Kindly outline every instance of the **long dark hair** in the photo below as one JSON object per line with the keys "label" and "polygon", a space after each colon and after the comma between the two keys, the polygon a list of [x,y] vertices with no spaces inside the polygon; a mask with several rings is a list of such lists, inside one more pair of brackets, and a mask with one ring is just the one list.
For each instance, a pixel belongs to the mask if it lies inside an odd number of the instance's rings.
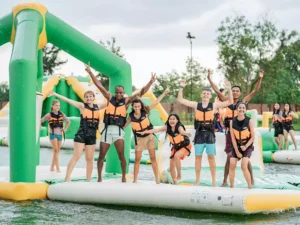
{"label": "long dark hair", "polygon": [[[275,103],[273,106],[273,116],[275,114],[279,114],[280,110],[280,106],[281,108],[280,103],[276,102]],[[277,103],[279,105],[279,109],[277,109],[276,111],[275,106]]]}
{"label": "long dark hair", "polygon": [[184,126],[181,122],[179,116],[176,114],[170,114],[165,124],[167,127],[168,128],[170,129],[171,127],[170,123],[169,125],[169,120],[171,116],[174,116],[178,121],[176,125],[177,127],[177,124],[183,127],[184,130],[186,130]]}
{"label": "long dark hair", "polygon": [[283,110],[285,115],[286,115],[285,112],[286,112],[285,107],[286,104],[289,105],[289,110],[287,114],[289,114],[292,110],[291,104],[287,103],[285,103],[284,106],[284,110]]}
{"label": "long dark hair", "polygon": [[131,106],[132,106],[132,110],[131,113],[134,113],[135,112],[133,108],[133,105],[137,103],[140,103],[141,105],[141,113],[149,114],[149,110],[150,111],[148,106],[145,106],[142,100],[137,98],[133,100]]}

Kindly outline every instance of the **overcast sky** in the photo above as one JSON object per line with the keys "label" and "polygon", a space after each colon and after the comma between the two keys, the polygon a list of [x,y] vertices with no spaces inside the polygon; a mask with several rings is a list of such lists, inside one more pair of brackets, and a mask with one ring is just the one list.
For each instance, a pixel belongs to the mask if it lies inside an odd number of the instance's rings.
{"label": "overcast sky", "polygon": [[[266,12],[278,28],[297,29],[298,21],[300,21],[300,1],[294,0],[215,0],[208,1],[198,0],[111,0],[79,0],[75,3],[71,0],[40,0],[39,2],[45,5],[51,13],[57,16],[95,41],[110,39],[112,36],[116,37],[118,43],[127,60],[132,65],[133,84],[140,88],[150,79],[151,71],[160,74],[173,70],[185,71],[185,60],[190,54],[190,46],[185,34],[189,31],[197,38],[193,40],[193,55],[203,66],[211,68],[217,72],[214,77],[214,81],[221,81],[222,75],[216,71],[218,63],[217,56],[218,49],[215,42],[217,34],[216,30],[223,19],[236,13],[243,14],[252,22],[256,21]],[[80,75],[86,74],[82,63],[66,53],[59,55],[63,59],[68,59],[68,63],[60,68],[56,73]],[[0,81],[8,81],[8,67],[12,47],[9,43],[0,47]],[[8,0],[0,0],[0,17],[10,13],[13,6],[26,1]],[[32,0],[28,2],[36,2]]]}

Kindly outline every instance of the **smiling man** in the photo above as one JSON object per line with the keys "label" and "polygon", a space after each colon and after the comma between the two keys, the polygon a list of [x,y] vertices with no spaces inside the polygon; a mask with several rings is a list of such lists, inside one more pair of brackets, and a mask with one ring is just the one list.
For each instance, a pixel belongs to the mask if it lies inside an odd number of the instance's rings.
{"label": "smiling man", "polygon": [[[239,102],[241,102],[240,97],[241,99],[241,90],[240,86],[232,86],[233,104],[229,105],[226,110],[225,121],[224,119],[224,124],[227,130],[226,137],[225,151],[227,155],[227,159],[225,164],[224,173],[224,178],[223,182],[222,187],[227,186],[227,180],[229,172],[230,160],[232,148],[232,142],[231,135],[229,130],[229,126],[230,122],[233,118],[237,116],[237,111],[236,107]],[[248,104],[250,101],[255,95],[258,92],[261,85],[264,72],[263,70],[259,70],[259,78],[256,85],[255,89],[248,95],[243,98],[242,102]],[[221,100],[224,101],[228,100],[229,96],[225,96],[221,93],[217,87],[212,81],[210,75],[210,70],[208,70],[208,76],[207,76],[209,83],[210,81],[211,86]],[[254,182],[252,168],[250,161],[249,160],[248,168],[250,172],[251,176],[252,184],[253,186]]]}
{"label": "smiling man", "polygon": [[228,91],[228,98],[226,101],[214,103],[209,103],[212,96],[211,90],[208,88],[204,88],[201,95],[201,102],[196,102],[187,100],[183,98],[183,89],[186,85],[186,81],[181,81],[177,99],[181,104],[185,105],[194,109],[196,114],[195,117],[195,124],[194,126],[196,131],[194,140],[195,146],[195,164],[196,180],[194,185],[196,186],[200,184],[200,175],[201,169],[202,155],[205,148],[208,158],[212,179],[212,186],[216,187],[216,166],[215,157],[216,153],[215,140],[215,111],[221,108],[226,107],[233,103],[233,99],[231,89],[231,85],[229,81],[225,81],[225,87]]}

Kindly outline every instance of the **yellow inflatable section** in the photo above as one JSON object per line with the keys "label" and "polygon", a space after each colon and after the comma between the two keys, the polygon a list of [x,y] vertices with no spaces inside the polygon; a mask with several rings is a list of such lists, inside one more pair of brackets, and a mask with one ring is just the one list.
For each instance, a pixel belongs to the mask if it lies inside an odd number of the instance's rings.
{"label": "yellow inflatable section", "polygon": [[58,85],[59,81],[59,78],[55,75],[52,76],[52,77],[48,79],[46,83],[44,84],[42,89],[43,101],[45,100],[52,91],[55,86]]}
{"label": "yellow inflatable section", "polygon": [[[158,111],[163,122],[166,122],[168,118],[168,114],[160,103],[153,108],[156,109]],[[151,101],[153,104],[157,99],[155,95],[154,95],[152,91],[149,91],[142,96],[143,97],[148,97]],[[133,92],[133,95],[139,92],[141,90],[137,90]]]}
{"label": "yellow inflatable section", "polygon": [[19,201],[26,200],[43,199],[47,199],[47,192],[49,185],[45,183],[16,183],[0,182],[0,199],[5,200],[10,200]]}
{"label": "yellow inflatable section", "polygon": [[272,112],[263,112],[262,117],[262,127],[267,128],[269,128],[269,119],[272,118],[273,115]]}

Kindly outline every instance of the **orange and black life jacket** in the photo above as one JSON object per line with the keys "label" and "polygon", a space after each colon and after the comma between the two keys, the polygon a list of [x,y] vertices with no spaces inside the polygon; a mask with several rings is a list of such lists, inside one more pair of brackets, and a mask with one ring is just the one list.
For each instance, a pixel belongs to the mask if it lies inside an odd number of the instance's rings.
{"label": "orange and black life jacket", "polygon": [[[169,126],[167,126],[167,135],[173,148],[177,151],[181,149],[181,148],[185,148],[189,153],[188,157],[190,155],[190,151],[187,147],[190,143],[189,137],[184,135],[181,135],[179,132],[179,127],[182,126],[185,131],[185,128],[182,124],[178,123],[177,124],[175,128],[175,131],[173,132],[171,127]],[[172,154],[174,155],[169,158],[171,158],[176,154]]]}
{"label": "orange and black life jacket", "polygon": [[239,126],[237,117],[234,117],[232,121],[232,125],[234,136],[236,140],[238,146],[240,146],[244,145],[248,142],[251,137],[250,127],[249,123],[251,118],[246,116],[242,125],[243,126]]}
{"label": "orange and black life jacket", "polygon": [[138,119],[135,117],[133,112],[132,111],[129,115],[131,120],[132,128],[133,134],[134,132],[135,143],[137,146],[137,137],[145,137],[149,135],[150,134],[144,134],[144,135],[136,133],[138,132],[142,132],[148,130],[153,129],[153,126],[150,121],[147,115],[147,114],[142,112],[140,118]]}
{"label": "orange and black life jacket", "polygon": [[203,108],[202,103],[198,103],[197,108],[194,124],[194,128],[198,131],[214,131],[215,123],[215,117],[213,109],[213,103],[209,103],[207,107],[205,108]]}
{"label": "orange and black life jacket", "polygon": [[280,124],[281,123],[278,119],[279,115],[280,117],[281,111],[278,110],[277,112],[273,113],[273,115],[272,122],[274,126],[276,126]]}
{"label": "orange and black life jacket", "polygon": [[291,126],[292,124],[293,117],[292,116],[288,116],[285,112],[285,110],[282,115],[282,123],[283,125],[287,125]]}
{"label": "orange and black life jacket", "polygon": [[87,132],[91,134],[95,134],[96,136],[96,132],[98,129],[99,124],[100,120],[100,109],[99,109],[97,104],[93,104],[93,108],[89,107],[90,106],[86,103],[84,103],[84,106],[85,108],[82,114],[81,113],[80,128],[84,130],[85,134]]}
{"label": "orange and black life jacket", "polygon": [[52,112],[50,112],[50,114],[49,125],[52,130],[52,133],[54,133],[54,128],[61,128],[62,130],[63,126],[63,123],[64,117],[62,112],[58,111],[58,114],[56,114]]}
{"label": "orange and black life jacket", "polygon": [[110,100],[104,114],[104,118],[103,123],[104,121],[105,126],[101,133],[102,134],[105,130],[105,140],[106,142],[107,127],[110,125],[115,125],[119,127],[119,135],[121,135],[121,131],[126,123],[127,111],[126,109],[125,98],[123,98],[119,101],[117,101],[115,96],[113,96]]}
{"label": "orange and black life jacket", "polygon": [[228,106],[227,105],[225,117],[224,124],[225,127],[229,128],[230,121],[235,117],[238,115],[237,110],[237,105],[240,102],[242,101],[238,100],[237,104],[236,104],[234,105],[232,104]]}

